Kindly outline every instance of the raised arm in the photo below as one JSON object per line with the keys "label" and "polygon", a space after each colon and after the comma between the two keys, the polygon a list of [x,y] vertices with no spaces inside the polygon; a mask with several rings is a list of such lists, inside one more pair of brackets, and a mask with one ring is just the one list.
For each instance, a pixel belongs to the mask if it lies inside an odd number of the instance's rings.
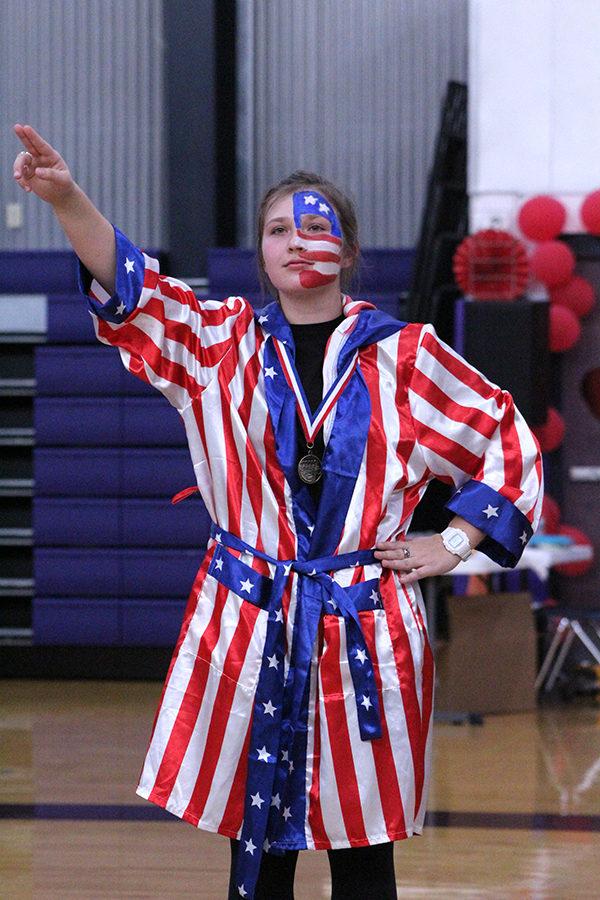
{"label": "raised arm", "polygon": [[112,225],[98,210],[74,180],[65,162],[57,151],[31,126],[16,124],[13,129],[25,148],[16,157],[13,171],[15,180],[25,192],[32,192],[50,204],[76,254],[91,274],[111,296],[114,292],[116,258],[114,232]]}
{"label": "raised arm", "polygon": [[172,404],[181,411],[206,388],[216,376],[221,362],[251,328],[253,321],[253,308],[241,297],[230,297],[224,302],[213,300],[199,301],[187,284],[161,273],[159,262],[139,249],[101,214],[73,179],[66,164],[57,151],[30,126],[15,125],[15,132],[25,148],[15,159],[14,176],[24,191],[34,193],[52,206],[79,260],[79,281],[82,292],[86,297],[98,339],[104,343],[118,348],[123,362],[128,370],[163,393]]}

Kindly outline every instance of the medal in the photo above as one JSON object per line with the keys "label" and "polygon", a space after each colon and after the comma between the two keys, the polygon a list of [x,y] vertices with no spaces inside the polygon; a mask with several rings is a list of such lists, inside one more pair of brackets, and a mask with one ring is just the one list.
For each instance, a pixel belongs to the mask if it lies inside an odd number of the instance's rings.
{"label": "medal", "polygon": [[300,458],[297,467],[298,474],[301,480],[307,484],[313,484],[319,481],[322,476],[322,468],[320,459],[312,451],[314,443],[307,443],[308,454]]}
{"label": "medal", "polygon": [[324,424],[327,416],[331,414],[336,405],[338,400],[356,368],[359,354],[355,352],[344,370],[330,387],[318,408],[313,419],[296,372],[284,343],[274,338],[273,343],[289,388],[294,392],[299,418],[306,442],[308,452],[298,460],[297,465],[298,476],[303,483],[311,485],[319,481],[323,475],[323,470],[320,458],[313,452],[314,440]]}

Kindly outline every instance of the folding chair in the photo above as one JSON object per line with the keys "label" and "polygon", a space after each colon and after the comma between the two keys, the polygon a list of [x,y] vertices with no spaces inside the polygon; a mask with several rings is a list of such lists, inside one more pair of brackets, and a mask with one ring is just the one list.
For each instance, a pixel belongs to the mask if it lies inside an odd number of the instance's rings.
{"label": "folding chair", "polygon": [[535,691],[539,690],[545,682],[545,691],[549,692],[552,688],[564,665],[567,655],[575,637],[578,638],[598,664],[600,664],[600,610],[568,607],[558,607],[552,610],[552,617],[559,621],[535,682]]}

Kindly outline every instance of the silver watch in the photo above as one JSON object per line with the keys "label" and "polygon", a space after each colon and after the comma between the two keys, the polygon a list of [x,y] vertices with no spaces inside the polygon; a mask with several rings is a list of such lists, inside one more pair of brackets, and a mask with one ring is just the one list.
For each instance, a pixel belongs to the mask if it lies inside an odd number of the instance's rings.
{"label": "silver watch", "polygon": [[440,533],[445,548],[450,552],[459,556],[464,562],[471,556],[473,551],[467,534],[460,528],[450,526]]}

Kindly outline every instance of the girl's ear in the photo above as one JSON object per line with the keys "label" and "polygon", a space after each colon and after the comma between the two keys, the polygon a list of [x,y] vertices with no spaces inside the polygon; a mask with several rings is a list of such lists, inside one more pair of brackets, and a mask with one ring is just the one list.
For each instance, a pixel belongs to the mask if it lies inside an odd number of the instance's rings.
{"label": "girl's ear", "polygon": [[344,249],[341,254],[340,267],[343,269],[350,267],[353,263],[355,259],[356,255],[356,251],[353,247],[349,249]]}

